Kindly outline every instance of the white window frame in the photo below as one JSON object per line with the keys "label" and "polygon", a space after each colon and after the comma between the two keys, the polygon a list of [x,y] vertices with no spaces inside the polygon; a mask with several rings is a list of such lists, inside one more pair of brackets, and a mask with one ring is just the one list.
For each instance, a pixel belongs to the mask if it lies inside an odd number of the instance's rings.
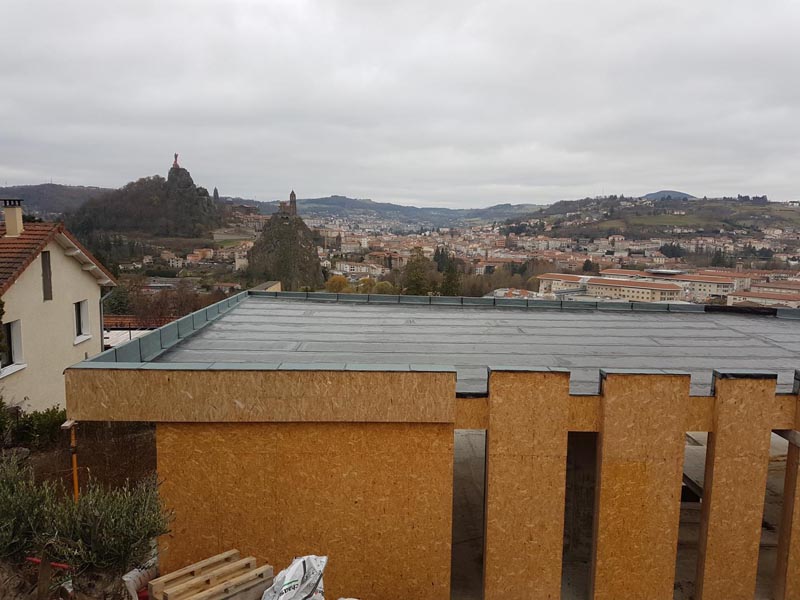
{"label": "white window frame", "polygon": [[[90,326],[88,306],[88,299],[73,303],[73,317],[75,333],[75,337],[73,345],[77,345],[89,340],[93,338],[92,337]],[[78,321],[76,317],[78,306],[80,311],[80,331],[78,327]]]}
{"label": "white window frame", "polygon": [[12,363],[4,367],[0,368],[0,379],[24,369],[27,365],[24,361],[24,359],[21,330],[21,320],[17,320],[7,323],[10,327],[11,332],[10,339],[5,340],[11,351]]}

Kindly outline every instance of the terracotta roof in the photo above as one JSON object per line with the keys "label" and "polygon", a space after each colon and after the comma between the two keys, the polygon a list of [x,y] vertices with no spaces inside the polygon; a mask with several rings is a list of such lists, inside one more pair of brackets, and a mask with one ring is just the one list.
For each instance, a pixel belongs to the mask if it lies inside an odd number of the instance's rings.
{"label": "terracotta roof", "polygon": [[600,271],[601,276],[611,275],[650,278],[662,280],[671,280],[693,282],[722,283],[726,283],[731,284],[735,282],[733,277],[718,275],[692,274],[667,274],[651,273],[643,271],[620,269],[607,269]]}
{"label": "terracotta roof", "polygon": [[601,275],[613,275],[635,277],[651,277],[652,275],[646,272],[639,270],[610,268],[599,271]]}
{"label": "terracotta roof", "polygon": [[736,277],[761,277],[774,276],[779,274],[784,275],[795,275],[796,272],[785,270],[770,270],[744,269],[740,271],[731,268],[717,267],[715,268],[702,270],[698,273],[707,274],[715,274],[726,275]]}
{"label": "terracotta roof", "polygon": [[55,241],[60,237],[65,241],[67,246],[74,246],[91,262],[114,284],[115,280],[114,276],[96,259],[67,231],[62,223],[25,223],[23,233],[17,237],[5,237],[5,223],[0,223],[0,295],[4,294],[50,242]]}
{"label": "terracotta roof", "polygon": [[571,274],[548,273],[537,276],[539,279],[552,280],[557,280],[573,282],[579,282],[587,276],[582,276]]}
{"label": "terracotta roof", "polygon": [[800,294],[800,281],[779,281],[781,282],[760,283],[756,283],[751,286],[752,291],[758,291],[758,289],[765,289],[767,288],[796,291]]}
{"label": "terracotta roof", "polygon": [[731,284],[735,283],[735,279],[733,277],[709,275],[687,274],[677,275],[659,276],[660,279],[671,279],[679,281],[696,282]]}
{"label": "terracotta roof", "polygon": [[767,292],[759,292],[748,291],[744,292],[736,292],[729,295],[733,297],[751,298],[790,301],[800,301],[800,293],[794,294],[789,293]]}
{"label": "terracotta roof", "polygon": [[619,280],[608,278],[593,278],[588,281],[588,285],[598,285],[602,286],[635,288],[661,290],[666,291],[681,291],[682,288],[679,285],[670,283],[660,283],[636,280]]}

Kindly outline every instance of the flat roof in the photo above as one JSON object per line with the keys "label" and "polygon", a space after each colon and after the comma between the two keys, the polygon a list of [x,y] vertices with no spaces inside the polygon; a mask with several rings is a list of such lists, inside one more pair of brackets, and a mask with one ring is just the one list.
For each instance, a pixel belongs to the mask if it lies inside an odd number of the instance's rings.
{"label": "flat roof", "polygon": [[[458,394],[486,394],[488,368],[561,368],[570,370],[572,394],[594,394],[598,391],[599,369],[678,370],[692,374],[692,395],[710,395],[713,369],[767,370],[778,373],[778,392],[791,393],[795,369],[800,368],[800,312],[781,308],[781,313],[791,318],[707,312],[699,305],[586,304],[591,310],[579,310],[581,303],[531,303],[522,300],[482,299],[439,298],[432,306],[424,296],[414,305],[414,297],[383,297],[301,293],[253,294],[244,292],[200,320],[191,331],[192,316],[184,317],[167,337],[166,330],[148,362],[192,368],[247,368],[367,369],[385,365],[415,369],[456,368]],[[113,357],[100,355],[95,360],[147,362],[144,340],[136,359],[122,346]],[[497,303],[491,306],[466,306],[468,301]],[[183,322],[190,319],[184,335]]]}

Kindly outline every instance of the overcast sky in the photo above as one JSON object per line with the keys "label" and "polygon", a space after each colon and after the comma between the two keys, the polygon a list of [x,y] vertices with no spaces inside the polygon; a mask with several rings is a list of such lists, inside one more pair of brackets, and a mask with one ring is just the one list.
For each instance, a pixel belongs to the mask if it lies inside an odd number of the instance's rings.
{"label": "overcast sky", "polygon": [[265,200],[284,198],[293,187],[301,198],[336,194],[426,206],[482,206],[504,202],[537,203],[610,193],[642,194],[667,187],[699,195],[768,194],[772,200],[800,199],[800,3],[796,0],[694,0],[408,1],[120,1],[2,0],[0,7],[0,185],[52,182],[118,187],[138,177],[167,172],[175,151],[198,184],[222,193]]}

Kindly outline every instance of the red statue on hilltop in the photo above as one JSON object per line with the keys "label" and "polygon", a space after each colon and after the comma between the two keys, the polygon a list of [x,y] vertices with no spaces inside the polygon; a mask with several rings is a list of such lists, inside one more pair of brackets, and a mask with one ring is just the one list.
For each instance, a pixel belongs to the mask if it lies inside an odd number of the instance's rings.
{"label": "red statue on hilltop", "polygon": [[178,153],[174,153],[174,157],[173,168],[180,168],[178,162]]}

